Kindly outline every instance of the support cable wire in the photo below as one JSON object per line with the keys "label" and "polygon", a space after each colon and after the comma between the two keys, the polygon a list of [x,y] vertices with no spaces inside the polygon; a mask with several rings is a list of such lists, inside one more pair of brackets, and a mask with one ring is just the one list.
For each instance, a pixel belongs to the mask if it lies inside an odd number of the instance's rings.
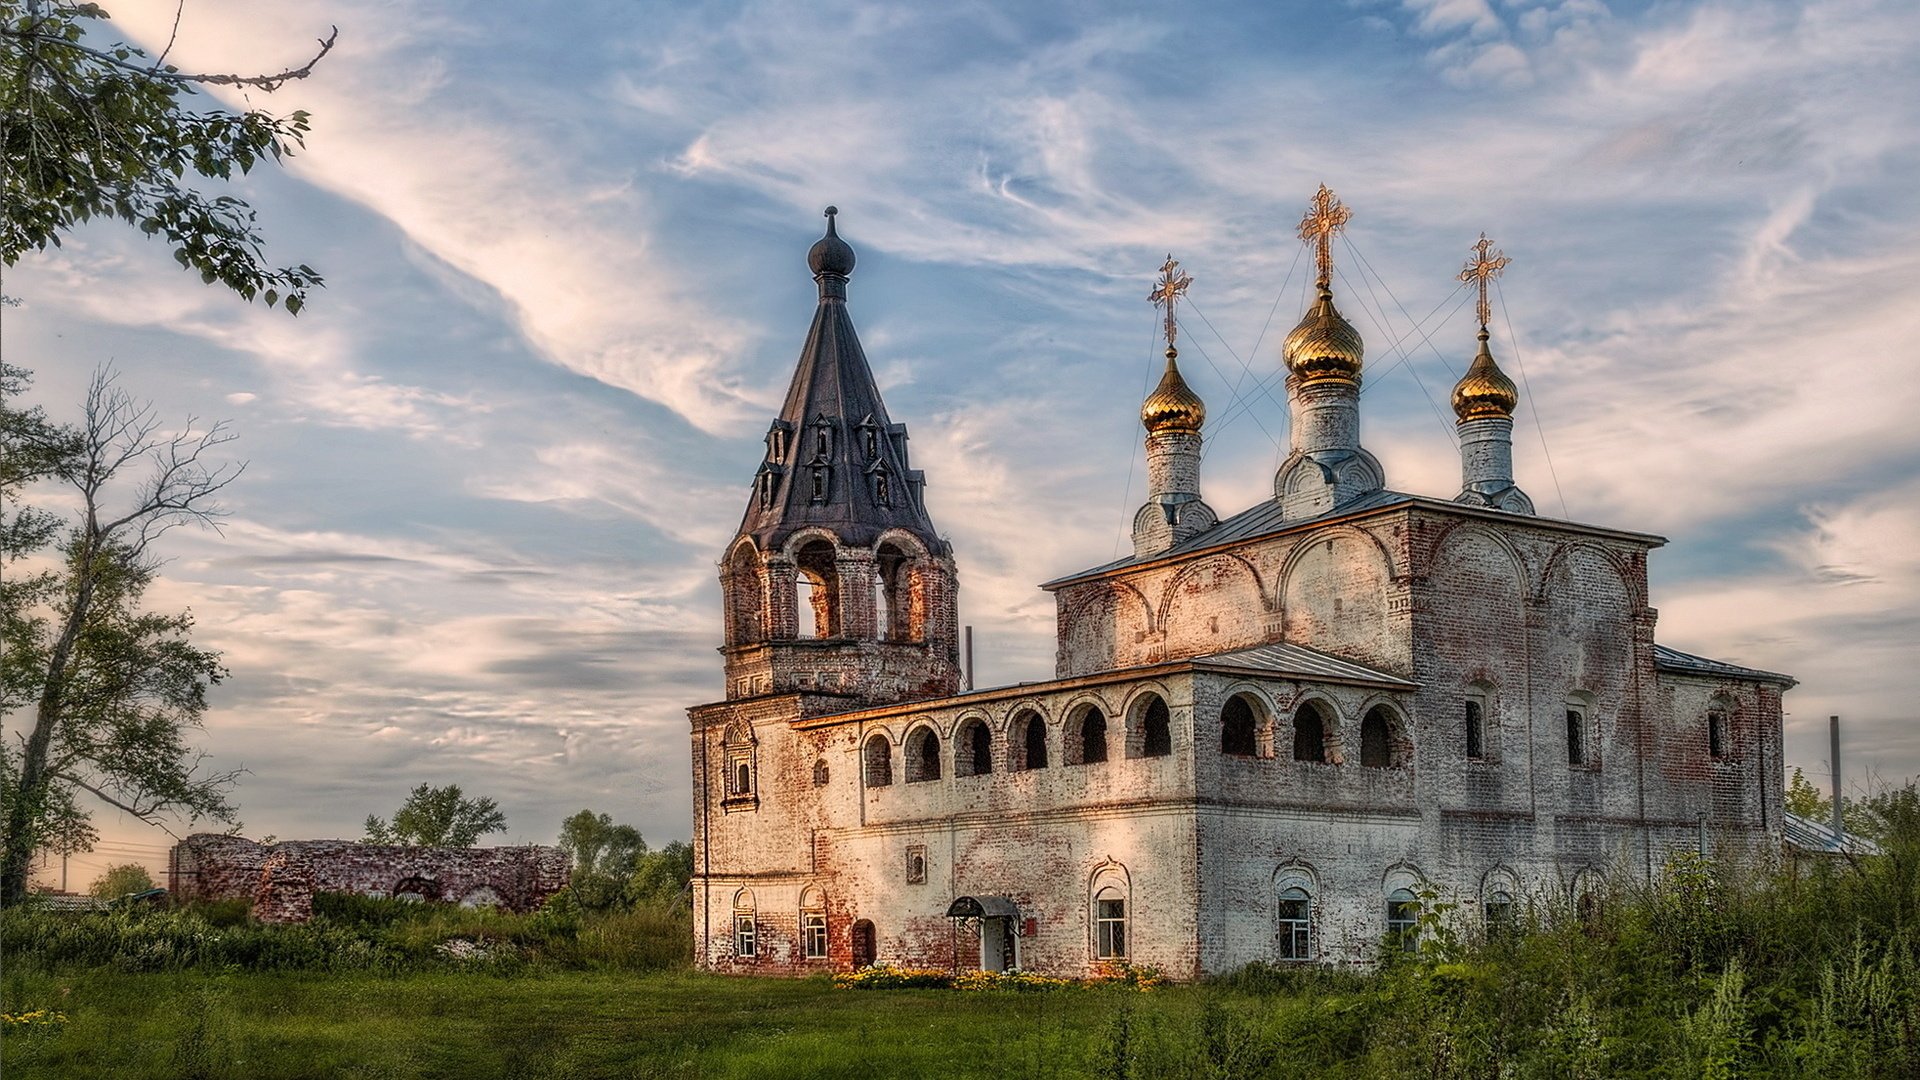
{"label": "support cable wire", "polygon": [[1504,295],[1496,279],[1494,284],[1496,297],[1499,301],[1503,320],[1508,330],[1508,341],[1513,353],[1515,365],[1522,377],[1522,387],[1529,411],[1533,418],[1537,433],[1541,443],[1545,461],[1563,512],[1563,520],[1572,520],[1552,459],[1534,396],[1531,391],[1520,354],[1519,344],[1511,323],[1510,313],[1504,302]]}
{"label": "support cable wire", "polygon": [[[1252,406],[1258,402],[1251,400],[1253,394],[1242,395],[1239,387],[1247,377],[1253,377],[1255,382],[1254,393],[1262,393],[1277,405],[1281,404],[1271,396],[1269,381],[1252,374],[1249,362],[1233,353],[1230,345],[1193,301],[1189,297],[1187,304],[1240,365],[1242,374],[1229,388],[1232,397],[1229,406],[1229,412],[1236,408],[1251,414]],[[1211,367],[1215,364],[1196,338],[1189,339]],[[1277,447],[1280,441],[1254,416],[1254,421]],[[1203,440],[1202,457],[1203,462],[1214,437],[1209,435]],[[1222,424],[1216,426],[1214,434],[1223,428]],[[1215,370],[1218,375],[1220,370],[1215,365]],[[1222,374],[1222,383],[1227,381]]]}
{"label": "support cable wire", "polygon": [[[1445,326],[1472,298],[1472,294],[1460,295],[1465,289],[1463,285],[1456,288],[1455,292],[1442,301],[1443,305],[1458,296],[1459,298],[1448,311],[1445,317],[1433,327],[1434,331]],[[1399,357],[1378,372],[1372,374],[1373,381],[1366,382],[1360,390],[1363,398],[1369,389],[1378,384],[1377,380],[1404,364],[1410,364],[1410,355],[1403,350]],[[1432,311],[1427,318],[1432,319]],[[1437,305],[1434,312],[1440,309]]]}
{"label": "support cable wire", "polygon": [[[1259,349],[1270,327],[1279,305],[1298,266],[1301,256],[1306,249],[1304,244],[1296,247],[1294,259],[1276,294],[1262,327],[1253,345],[1247,354],[1247,365],[1259,355]],[[1234,388],[1235,395],[1239,393],[1240,387],[1237,382]]]}
{"label": "support cable wire", "polygon": [[[1188,339],[1193,346],[1200,354],[1220,379],[1223,385],[1228,385],[1228,380],[1220,368],[1211,358],[1200,341],[1196,334]],[[1257,416],[1253,416],[1253,420],[1268,437],[1272,441],[1279,445],[1278,440],[1265,427],[1258,419]],[[1198,314],[1198,309],[1189,300],[1189,304]],[[1203,461],[1205,445],[1203,441]],[[1253,415],[1249,409],[1249,416]],[[1220,336],[1216,332],[1216,337]],[[1224,338],[1222,342],[1224,345]],[[1204,322],[1204,316],[1202,316]]]}
{"label": "support cable wire", "polygon": [[[1450,444],[1457,446],[1457,434],[1452,425],[1448,424],[1445,414],[1428,390],[1412,363],[1408,362],[1406,366],[1443,429]],[[1363,302],[1359,306],[1385,338],[1392,333],[1384,323],[1384,311],[1378,315]],[[1336,272],[1340,278],[1342,285],[1348,287],[1349,293],[1359,299],[1357,291],[1352,289],[1343,272],[1336,268]],[[1404,358],[1408,350],[1399,349]]]}
{"label": "support cable wire", "polygon": [[[1382,287],[1394,301],[1404,317],[1412,320],[1389,286],[1371,266],[1363,254],[1344,234],[1342,238],[1348,249],[1359,261],[1371,276],[1379,280]],[[1443,352],[1433,344],[1430,335],[1422,334],[1425,342],[1449,373],[1450,378],[1457,380],[1461,373],[1454,372],[1452,365]],[[1464,288],[1463,282],[1456,288]]]}
{"label": "support cable wire", "polygon": [[[1118,559],[1121,546],[1128,533],[1127,509],[1131,499],[1131,481],[1139,458],[1144,451],[1136,452],[1131,450],[1131,442],[1128,456],[1129,468],[1123,492],[1121,511],[1112,558]],[[1143,402],[1153,387],[1153,347],[1151,343],[1160,339],[1159,319],[1155,319],[1155,331],[1150,337],[1150,345],[1147,351],[1149,359],[1140,397]]]}

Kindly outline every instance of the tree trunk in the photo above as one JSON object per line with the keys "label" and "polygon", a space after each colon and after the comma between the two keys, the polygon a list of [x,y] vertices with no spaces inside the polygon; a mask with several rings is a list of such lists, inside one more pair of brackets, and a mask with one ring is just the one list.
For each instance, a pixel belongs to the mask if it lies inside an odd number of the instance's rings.
{"label": "tree trunk", "polygon": [[34,807],[42,800],[51,778],[46,773],[47,756],[64,706],[64,690],[72,649],[89,614],[94,582],[92,562],[95,548],[91,536],[80,561],[79,579],[74,599],[61,633],[49,655],[42,693],[36,707],[34,726],[25,745],[16,799],[7,820],[4,856],[0,858],[0,907],[21,903],[26,897],[27,877],[35,847],[30,833]]}

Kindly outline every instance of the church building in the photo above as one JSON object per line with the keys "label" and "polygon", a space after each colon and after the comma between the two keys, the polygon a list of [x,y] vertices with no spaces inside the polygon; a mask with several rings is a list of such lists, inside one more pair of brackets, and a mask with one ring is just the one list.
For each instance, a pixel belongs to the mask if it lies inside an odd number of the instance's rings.
{"label": "church building", "polygon": [[820,299],[782,410],[771,426],[739,533],[723,556],[725,700],[692,708],[695,957],[707,969],[744,973],[840,972],[873,964],[1082,975],[1109,960],[1149,965],[1179,979],[1227,971],[1252,962],[1361,963],[1416,940],[1423,903],[1447,901],[1454,921],[1499,923],[1530,902],[1583,906],[1614,882],[1648,879],[1678,850],[1776,850],[1783,832],[1782,695],[1794,680],[1656,645],[1646,566],[1660,536],[1539,516],[1512,474],[1512,427],[1518,392],[1489,349],[1487,284],[1507,263],[1482,236],[1460,277],[1479,291],[1477,353],[1453,393],[1463,478],[1450,498],[1394,491],[1361,440],[1362,338],[1335,305],[1331,243],[1349,212],[1322,186],[1300,227],[1317,260],[1317,297],[1283,345],[1291,447],[1270,497],[1223,518],[1201,496],[1205,406],[1178,369],[1176,307],[1189,280],[1169,258],[1152,299],[1165,308],[1166,373],[1141,407],[1149,477],[1129,556],[1045,583],[1058,605],[1053,680],[963,691],[955,555],[929,518],[906,432],[884,405],[847,309],[855,252],[829,225],[807,256]]}

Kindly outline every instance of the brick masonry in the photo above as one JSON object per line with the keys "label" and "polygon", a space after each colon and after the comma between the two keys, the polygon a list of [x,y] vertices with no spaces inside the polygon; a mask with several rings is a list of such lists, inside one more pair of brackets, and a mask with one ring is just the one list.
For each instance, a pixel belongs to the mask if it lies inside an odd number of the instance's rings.
{"label": "brick masonry", "polygon": [[422,848],[365,844],[342,840],[287,841],[265,845],[238,836],[196,833],[174,846],[169,860],[168,889],[178,899],[242,899],[251,901],[254,918],[270,922],[303,921],[311,916],[314,892],[345,892],[371,896],[416,895],[423,899],[501,907],[521,912],[534,910],[568,883],[570,862],[562,850],[545,846],[485,848]]}

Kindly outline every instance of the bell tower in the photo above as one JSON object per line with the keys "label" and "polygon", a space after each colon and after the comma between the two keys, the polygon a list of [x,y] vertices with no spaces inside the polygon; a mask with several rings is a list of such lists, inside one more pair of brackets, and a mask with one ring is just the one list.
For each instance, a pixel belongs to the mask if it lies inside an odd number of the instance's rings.
{"label": "bell tower", "polygon": [[906,425],[891,422],[847,311],[847,285],[855,264],[854,250],[837,235],[837,208],[828,207],[826,234],[809,250],[808,263],[819,291],[818,306],[781,412],[771,425],[743,521],[720,566],[726,622],[726,695],[729,700],[798,691],[847,699],[846,708],[947,696],[959,690],[957,578],[949,546],[934,529],[923,504],[924,473],[909,466]]}

